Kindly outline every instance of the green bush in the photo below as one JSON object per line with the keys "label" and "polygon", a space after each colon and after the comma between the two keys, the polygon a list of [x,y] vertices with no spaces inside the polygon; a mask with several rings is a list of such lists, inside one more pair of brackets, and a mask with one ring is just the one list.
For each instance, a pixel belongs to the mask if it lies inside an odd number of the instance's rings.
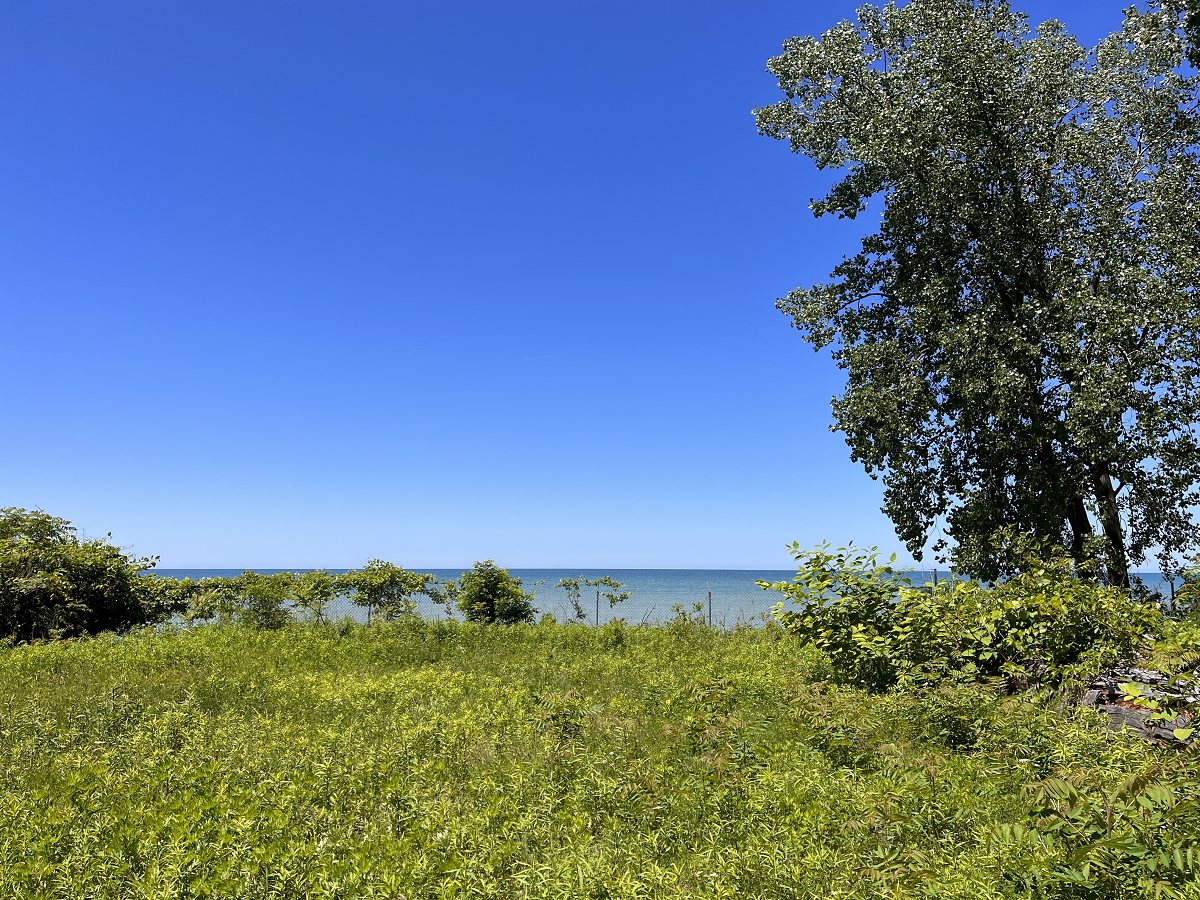
{"label": "green bush", "polygon": [[11,508],[0,510],[0,637],[24,641],[70,637],[107,631],[120,632],[170,614],[146,587],[138,573],[154,565],[155,560],[127,554],[104,538],[80,539],[68,521],[37,511]]}
{"label": "green bush", "polygon": [[327,624],[329,620],[329,612],[334,600],[342,592],[342,582],[339,576],[322,569],[318,569],[302,573],[298,578],[293,588],[293,594],[295,607],[310,616],[312,621],[317,624]]}
{"label": "green bush", "polygon": [[523,588],[521,579],[511,576],[506,569],[498,567],[491,559],[481,562],[476,562],[470,571],[463,573],[456,582],[451,583],[449,596],[456,600],[458,608],[468,622],[488,624],[506,624],[529,623],[534,622],[533,592],[526,592]]}
{"label": "green bush", "polygon": [[298,579],[293,573],[262,574],[246,570],[241,575],[229,578],[208,578],[194,582],[181,584],[178,590],[189,597],[189,606],[184,616],[194,622],[215,619],[222,622],[234,622],[258,629],[274,629],[284,627],[292,618],[290,607],[295,601],[294,592]]}
{"label": "green bush", "polygon": [[340,596],[366,609],[368,622],[380,619],[387,621],[416,617],[417,609],[414,594],[426,594],[436,599],[440,597],[436,576],[407,571],[389,562],[372,559],[361,569],[335,575],[325,570],[263,574],[247,571],[233,578],[207,578],[199,581],[162,579],[156,587],[159,594],[186,608],[185,617],[194,622],[212,620],[241,623],[259,629],[279,628],[291,621],[299,611],[318,624],[328,624],[330,607]]}
{"label": "green bush", "polygon": [[1068,690],[1094,677],[1105,668],[1135,655],[1144,645],[1144,636],[1158,628],[1163,618],[1155,602],[1135,600],[1127,591],[1106,587],[1076,572],[1072,560],[1061,552],[1047,554],[1025,543],[1019,574],[991,588],[974,581],[950,581],[917,588],[890,564],[879,565],[877,553],[854,548],[802,550],[795,543],[791,549],[800,566],[792,583],[758,584],[785,594],[798,609],[777,608],[777,618],[787,629],[828,653],[837,681],[879,692],[900,684],[928,683],[949,679],[974,681],[1003,677],[1012,691],[1038,686]]}
{"label": "green bush", "polygon": [[1129,778],[1111,788],[1094,776],[1080,785],[1056,776],[1028,786],[1036,804],[1023,828],[1001,827],[998,833],[1004,841],[1029,841],[1055,851],[1051,862],[1035,871],[1034,880],[1052,891],[1057,886],[1064,893],[1096,898],[1181,897],[1189,886],[1195,890],[1200,873],[1200,783],[1185,766],[1157,767]]}
{"label": "green bush", "polygon": [[378,616],[388,621],[416,616],[417,607],[414,595],[425,594],[438,599],[437,578],[432,575],[406,571],[402,568],[378,559],[370,559],[363,569],[349,572],[337,577],[336,584],[344,591],[348,592],[353,602],[368,609],[368,622]]}

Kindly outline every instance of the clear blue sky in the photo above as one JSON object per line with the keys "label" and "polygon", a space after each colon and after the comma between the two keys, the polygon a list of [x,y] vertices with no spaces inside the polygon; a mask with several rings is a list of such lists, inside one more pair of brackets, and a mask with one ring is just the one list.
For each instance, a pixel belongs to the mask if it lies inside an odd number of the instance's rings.
{"label": "clear blue sky", "polygon": [[[778,98],[764,64],[789,35],[819,32],[852,13],[854,3],[430,2],[416,3],[8,3],[0,14],[0,306],[3,324],[0,504],[42,508],[172,566],[351,566],[377,555],[409,567],[459,566],[487,556],[512,567],[786,567],[783,542],[851,541],[900,549],[871,483],[826,425],[840,376],[826,355],[814,355],[772,305],[777,295],[826,275],[865,225],[814,220],[805,206],[829,178],[754,130],[750,109]],[[1088,43],[1119,25],[1121,2],[1027,3],[1035,22],[1054,15]]]}

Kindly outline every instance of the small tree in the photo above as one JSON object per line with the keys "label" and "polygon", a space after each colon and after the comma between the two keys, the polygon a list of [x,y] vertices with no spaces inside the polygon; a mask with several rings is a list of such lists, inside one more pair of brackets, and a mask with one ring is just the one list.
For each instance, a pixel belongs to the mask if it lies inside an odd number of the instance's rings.
{"label": "small tree", "polygon": [[600,598],[607,599],[610,610],[627,599],[632,595],[632,591],[620,591],[624,584],[615,580],[608,576],[602,576],[596,579],[584,579],[587,586],[597,587],[597,603],[596,624],[599,625],[599,615],[598,610]]}
{"label": "small tree", "polygon": [[574,619],[581,622],[586,620],[587,614],[581,603],[581,585],[585,582],[582,575],[578,577],[561,579],[556,583],[555,587],[564,589],[572,607],[571,614]]}
{"label": "small tree", "polygon": [[[625,585],[605,575],[593,580],[581,577],[560,579],[555,586],[565,590],[573,608],[572,613],[574,618],[579,621],[586,621],[588,615],[581,603],[582,586],[596,587],[596,624],[599,625],[599,602],[602,597],[608,601],[610,609],[628,599],[632,595],[632,591],[619,591]],[[602,586],[607,590],[601,591]]]}
{"label": "small tree", "polygon": [[377,615],[388,621],[416,616],[417,610],[415,595],[425,594],[436,600],[439,596],[436,576],[408,571],[387,561],[372,559],[367,561],[363,569],[346,573],[337,579],[340,589],[352,592],[351,598],[354,603],[367,609],[368,622]]}
{"label": "small tree", "polygon": [[296,606],[310,614],[316,624],[324,624],[328,622],[328,611],[334,598],[340,594],[343,589],[337,576],[323,569],[318,569],[301,574],[294,585],[293,589]]}
{"label": "small tree", "polygon": [[288,606],[293,599],[293,591],[297,578],[293,573],[276,573],[268,575],[247,571],[232,581],[237,602],[234,608],[234,618],[241,623],[257,629],[267,630],[281,628],[292,620]]}
{"label": "small tree", "polygon": [[457,602],[458,608],[469,622],[511,624],[533,621],[535,612],[533,605],[534,592],[525,592],[521,579],[511,576],[506,569],[499,567],[490,559],[483,562],[476,562],[470,571],[464,572],[456,582],[452,583],[450,594]]}

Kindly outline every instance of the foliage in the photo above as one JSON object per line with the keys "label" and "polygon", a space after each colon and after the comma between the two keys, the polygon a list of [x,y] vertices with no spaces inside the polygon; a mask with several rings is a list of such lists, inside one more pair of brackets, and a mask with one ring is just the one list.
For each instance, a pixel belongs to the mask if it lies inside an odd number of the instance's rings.
{"label": "foliage", "polygon": [[294,603],[297,609],[301,610],[311,617],[312,621],[317,624],[328,624],[329,615],[333,602],[343,591],[346,579],[321,568],[300,574],[293,588]]}
{"label": "foliage", "polygon": [[512,624],[533,622],[535,613],[533,602],[534,592],[526,592],[523,588],[521,579],[509,575],[507,569],[500,568],[490,559],[483,562],[476,562],[470,571],[464,573],[449,586],[448,597],[454,600],[468,622],[491,624]]}
{"label": "foliage", "polygon": [[372,558],[361,570],[353,571],[339,577],[337,584],[350,593],[353,602],[368,609],[368,621],[377,615],[387,620],[416,616],[417,610],[414,594],[424,594],[438,599],[437,579],[434,575],[409,572],[388,562]]}
{"label": "foliage", "polygon": [[197,595],[202,589],[199,582],[189,578],[179,579],[161,576],[143,571],[138,585],[141,590],[143,610],[145,610],[147,623],[159,623],[167,621],[176,616],[188,616]]}
{"label": "foliage", "polygon": [[173,592],[188,598],[188,606],[183,615],[192,622],[215,619],[225,622],[236,622],[252,628],[273,629],[282,627],[291,620],[290,608],[297,579],[295,573],[285,572],[267,574],[245,571],[240,575],[228,578],[206,578],[195,582],[188,579],[178,583]]}
{"label": "foliage", "polygon": [[574,619],[581,622],[586,621],[588,615],[581,602],[582,586],[596,587],[597,618],[601,598],[607,600],[610,609],[632,597],[632,591],[620,591],[624,584],[608,576],[602,576],[595,579],[588,579],[582,576],[561,579],[553,586],[564,589],[572,606],[571,614]]}
{"label": "foliage", "polygon": [[621,591],[620,588],[624,587],[624,583],[615,580],[608,576],[602,576],[596,579],[589,580],[585,579],[585,583],[590,586],[597,587],[599,598],[607,600],[609,608],[613,608],[629,599],[632,595],[632,591]]}
{"label": "foliage", "polygon": [[[1105,897],[1096,862],[1089,871],[1095,888],[1053,878],[1075,864],[1075,840],[1054,831],[1032,785],[1054,777],[1074,785],[1093,808],[1129,778],[1148,775],[1184,802],[1189,788],[1174,753],[1102,727],[1096,712],[1047,709],[970,685],[874,695],[826,683],[827,662],[774,627],[730,632],[623,627],[596,629],[551,625],[507,627],[404,620],[331,628],[295,622],[271,631],[220,624],[0,649],[0,895],[15,900],[218,897],[395,898],[866,898],[924,896],[961,900]],[[1191,819],[1177,814],[1167,828],[1144,837],[1184,846]],[[1003,840],[1003,828],[1045,832],[1050,839]]]}
{"label": "foliage", "polygon": [[79,539],[68,521],[37,511],[11,508],[0,510],[0,637],[23,640],[69,637],[106,631],[123,631],[163,615],[163,606],[145,591],[138,573],[156,564],[154,559],[135,557],[112,545],[107,538]]}
{"label": "foliage", "polygon": [[1055,691],[1074,690],[1114,664],[1132,658],[1144,646],[1144,636],[1162,624],[1157,604],[1133,599],[1128,592],[1079,577],[1069,556],[1021,538],[1005,552],[1019,556],[1019,574],[991,588],[974,581],[948,581],[918,588],[889,564],[879,566],[877,552],[853,548],[831,550],[827,544],[807,552],[794,543],[790,549],[800,566],[793,581],[759,585],[786,594],[798,610],[777,609],[777,618],[787,629],[828,653],[836,680],[875,691],[906,684],[952,679],[981,681],[1002,676],[1014,691],[1038,685]]}
{"label": "foliage", "polygon": [[292,598],[292,591],[297,577],[292,573],[263,574],[247,571],[231,581],[232,590],[229,596],[236,597],[237,603],[231,609],[234,620],[253,628],[266,629],[281,628],[292,619],[287,605]]}
{"label": "foliage", "polygon": [[785,593],[800,610],[784,610],[780,601],[776,614],[779,621],[802,640],[810,642],[827,654],[839,681],[872,690],[882,690],[896,683],[903,650],[896,642],[902,598],[901,589],[909,583],[890,564],[878,565],[878,552],[849,547],[832,550],[827,542],[812,551],[802,551],[798,543],[793,543],[789,550],[798,564],[798,571],[791,583],[757,582],[760,586]]}
{"label": "foliage", "polygon": [[873,198],[882,198],[881,227],[832,272],[832,282],[796,290],[777,304],[815,349],[829,346],[848,383],[834,403],[834,428],[845,433],[853,458],[885,483],[885,511],[917,560],[936,522],[945,521],[957,568],[991,581],[1004,573],[989,538],[1004,524],[1066,546],[1082,562],[1097,519],[1104,538],[1106,570],[1112,583],[1127,583],[1128,568],[1158,546],[1164,560],[1194,544],[1200,470],[1200,332],[1195,287],[1200,277],[1200,127],[1197,78],[1181,73],[1184,45],[1175,16],[1129,8],[1122,28],[1087,52],[1053,20],[1034,31],[1005,1],[913,0],[905,5],[867,6],[820,37],[790,38],[768,67],[786,98],[755,112],[760,132],[785,141],[819,165],[848,170],[825,197],[810,204],[813,214],[855,218]]}
{"label": "foliage", "polygon": [[1011,828],[1006,836],[1026,837],[1060,849],[1063,858],[1059,864],[1043,874],[1044,879],[1087,889],[1090,897],[1178,896],[1180,887],[1195,885],[1200,874],[1200,804],[1196,796],[1200,782],[1175,772],[1153,769],[1128,778],[1112,791],[1097,783],[1087,790],[1056,776],[1031,786],[1037,806],[1030,818],[1034,827],[1014,835]]}
{"label": "foliage", "polygon": [[571,604],[571,616],[577,621],[582,622],[587,620],[587,613],[581,602],[582,584],[587,580],[582,576],[561,579],[553,586],[562,589],[566,592],[568,600]]}
{"label": "foliage", "polygon": [[1147,710],[1151,721],[1165,724],[1179,741],[1188,741],[1196,735],[1196,718],[1200,711],[1200,612],[1191,598],[1163,621],[1142,662],[1143,666],[1165,678],[1165,684],[1155,684],[1153,689],[1135,682],[1119,685],[1134,706]]}
{"label": "foliage", "polygon": [[1182,31],[1186,38],[1188,44],[1187,51],[1187,58],[1193,67],[1200,69],[1200,0],[1155,0],[1151,4],[1152,8],[1167,10],[1170,15],[1178,17]]}
{"label": "foliage", "polygon": [[431,574],[415,573],[381,560],[368,560],[364,568],[337,574],[322,569],[300,573],[282,572],[266,574],[247,571],[233,578],[206,578],[199,581],[160,579],[155,587],[164,600],[191,622],[203,621],[240,622],[252,627],[270,629],[282,627],[300,613],[318,624],[330,624],[330,610],[338,599],[344,599],[367,609],[368,622],[378,619],[391,620],[416,616],[415,594],[426,594],[436,601],[442,598],[436,577]]}

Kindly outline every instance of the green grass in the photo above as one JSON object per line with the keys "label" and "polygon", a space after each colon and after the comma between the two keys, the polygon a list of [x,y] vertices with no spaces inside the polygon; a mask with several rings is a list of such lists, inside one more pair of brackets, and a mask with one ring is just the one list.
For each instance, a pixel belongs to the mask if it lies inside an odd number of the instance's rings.
{"label": "green grass", "polygon": [[0,649],[0,897],[126,898],[257,897],[852,897],[921,896],[982,898],[1028,896],[1030,873],[1055,865],[1054,854],[1032,842],[1000,841],[996,825],[1022,821],[1030,809],[1022,785],[1053,774],[1112,785],[1161,761],[1159,749],[1106,729],[1092,712],[1056,712],[970,690],[872,696],[824,685],[826,661],[774,627],[721,634],[693,626],[602,630],[556,625],[505,628],[413,623],[383,626],[293,627],[273,632],[213,627]]}

